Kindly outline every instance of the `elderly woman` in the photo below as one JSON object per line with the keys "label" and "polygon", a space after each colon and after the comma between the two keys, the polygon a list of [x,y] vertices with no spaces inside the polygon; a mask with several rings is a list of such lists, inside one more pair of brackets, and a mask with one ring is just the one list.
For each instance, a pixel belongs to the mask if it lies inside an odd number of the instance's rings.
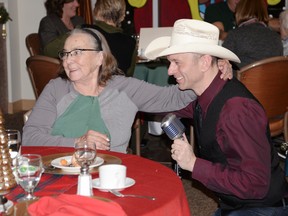
{"label": "elderly woman", "polygon": [[[64,146],[71,147],[80,139],[84,139],[90,142],[96,143],[97,149],[126,152],[131,133],[131,129],[135,116],[138,111],[150,112],[167,112],[183,108],[196,98],[193,91],[182,91],[178,89],[178,86],[164,87],[157,86],[132,78],[125,77],[122,72],[118,69],[116,60],[111,53],[104,37],[97,31],[93,29],[74,29],[66,40],[63,51],[59,52],[59,56],[63,63],[63,70],[60,77],[50,81],[43,91],[36,103],[28,120],[23,129],[23,145]],[[223,72],[227,71],[227,64],[222,64]]]}
{"label": "elderly woman", "polygon": [[79,6],[78,0],[46,0],[45,5],[47,14],[40,22],[38,32],[40,39],[41,43],[41,47],[43,55],[58,58],[58,51],[62,50],[67,35],[66,33],[72,30],[77,26],[84,24],[84,19],[81,17],[76,15],[76,11]]}

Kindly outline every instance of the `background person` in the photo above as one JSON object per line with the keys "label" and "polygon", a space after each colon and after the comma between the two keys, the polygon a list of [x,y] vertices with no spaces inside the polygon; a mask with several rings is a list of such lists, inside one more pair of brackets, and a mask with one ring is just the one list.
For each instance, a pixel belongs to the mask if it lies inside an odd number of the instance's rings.
{"label": "background person", "polygon": [[229,32],[228,35],[222,45],[236,54],[240,59],[242,63],[235,63],[239,69],[247,65],[256,61],[271,57],[283,55],[283,48],[282,44],[281,39],[278,33],[268,27],[268,23],[269,19],[266,4],[263,3],[263,0],[240,0],[236,8],[236,13],[235,13],[237,28]]}
{"label": "background person", "polygon": [[218,27],[220,31],[220,34],[219,39],[223,41],[226,37],[228,32],[236,27],[235,18],[234,14],[235,12],[236,5],[238,4],[239,0],[228,0],[210,5],[206,8],[205,12],[204,21],[211,23]]}
{"label": "background person", "polygon": [[193,90],[197,96],[197,100],[193,102],[186,108],[178,112],[179,116],[187,118],[192,118],[196,137],[196,145],[193,149],[186,139],[176,139],[172,145],[172,158],[177,161],[181,168],[192,172],[192,178],[200,182],[215,193],[219,201],[220,208],[214,215],[237,216],[249,216],[262,215],[269,216],[276,215],[283,216],[288,214],[288,203],[283,202],[288,189],[283,170],[279,167],[279,158],[271,140],[268,122],[264,109],[246,87],[235,78],[225,81],[220,79],[219,72],[216,63],[218,58],[223,58],[239,63],[239,58],[227,49],[218,46],[219,30],[215,26],[203,21],[186,19],[175,21],[171,38],[164,37],[155,39],[146,49],[146,56],[151,58],[167,56],[170,63],[168,74],[175,77],[181,90]]}
{"label": "background person", "polygon": [[118,63],[118,67],[128,76],[133,76],[135,66],[136,62],[137,53],[136,44],[136,40],[129,35],[124,33],[122,27],[121,29],[121,24],[125,17],[126,5],[125,0],[97,0],[95,4],[94,10],[94,14],[95,20],[94,25],[83,25],[86,27],[94,28],[103,34],[107,41],[110,48],[111,52],[116,59]]}
{"label": "background person", "polygon": [[79,6],[78,0],[46,0],[45,5],[47,13],[47,16],[41,19],[39,26],[38,33],[40,38],[42,51],[43,55],[49,56],[51,57],[58,58],[58,51],[63,49],[64,42],[67,36],[66,33],[72,30],[77,26],[84,24],[84,20],[81,16],[76,16],[77,9]]}

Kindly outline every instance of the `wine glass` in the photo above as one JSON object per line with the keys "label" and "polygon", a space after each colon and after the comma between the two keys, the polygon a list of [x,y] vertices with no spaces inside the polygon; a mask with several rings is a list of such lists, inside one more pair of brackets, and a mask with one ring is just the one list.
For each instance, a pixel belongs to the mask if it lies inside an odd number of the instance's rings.
{"label": "wine glass", "polygon": [[24,155],[19,155],[16,159],[16,179],[19,185],[25,190],[26,194],[25,196],[17,200],[18,202],[21,201],[33,200],[37,198],[33,193],[35,188],[39,182],[42,174],[42,159],[40,155],[36,154],[22,154]]}
{"label": "wine glass", "polygon": [[75,144],[75,158],[80,166],[82,167],[84,166],[88,166],[93,163],[96,156],[97,150],[96,152],[96,147],[95,143],[89,143],[86,141],[80,141]]}

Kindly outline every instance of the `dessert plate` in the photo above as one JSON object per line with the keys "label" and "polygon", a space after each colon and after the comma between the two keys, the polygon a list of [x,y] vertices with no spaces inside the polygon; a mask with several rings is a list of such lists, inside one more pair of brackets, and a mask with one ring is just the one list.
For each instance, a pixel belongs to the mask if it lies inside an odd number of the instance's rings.
{"label": "dessert plate", "polygon": [[[63,156],[65,157],[60,157],[55,159],[51,161],[51,165],[57,168],[59,168],[66,172],[80,172],[80,167],[68,166],[61,165],[60,161],[64,159],[65,160],[69,163],[67,164],[71,164],[72,156]],[[91,169],[91,168],[99,166],[104,163],[104,159],[100,157],[96,157],[96,158],[92,164],[88,167]]]}

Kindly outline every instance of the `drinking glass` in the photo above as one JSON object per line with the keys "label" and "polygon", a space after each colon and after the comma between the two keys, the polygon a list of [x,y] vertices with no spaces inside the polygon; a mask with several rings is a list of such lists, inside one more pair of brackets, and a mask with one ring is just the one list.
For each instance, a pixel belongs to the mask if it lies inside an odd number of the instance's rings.
{"label": "drinking glass", "polygon": [[21,142],[21,134],[19,130],[11,129],[7,129],[6,132],[8,140],[8,145],[10,150],[10,154],[12,159],[16,158],[17,155],[20,154]]}
{"label": "drinking glass", "polygon": [[24,155],[19,155],[16,159],[16,179],[19,185],[25,190],[26,194],[25,196],[17,200],[18,202],[20,201],[33,200],[37,198],[34,194],[34,190],[39,182],[42,174],[42,159],[40,155],[36,154],[22,154]]}
{"label": "drinking glass", "polygon": [[93,163],[96,156],[97,150],[96,152],[96,147],[95,143],[89,143],[86,141],[80,141],[75,144],[75,158],[80,166],[82,167],[84,166],[88,166]]}

